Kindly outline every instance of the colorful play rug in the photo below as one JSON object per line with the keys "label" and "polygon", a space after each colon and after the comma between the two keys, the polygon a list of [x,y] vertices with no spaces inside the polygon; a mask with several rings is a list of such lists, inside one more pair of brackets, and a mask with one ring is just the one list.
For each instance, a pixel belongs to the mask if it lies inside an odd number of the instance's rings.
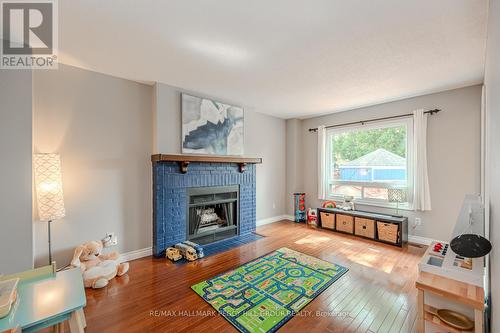
{"label": "colorful play rug", "polygon": [[235,269],[208,280],[203,281],[190,287],[242,332],[249,332],[270,333],[275,331],[345,273],[349,270],[345,267],[327,262],[287,248],[282,248],[255,259]]}

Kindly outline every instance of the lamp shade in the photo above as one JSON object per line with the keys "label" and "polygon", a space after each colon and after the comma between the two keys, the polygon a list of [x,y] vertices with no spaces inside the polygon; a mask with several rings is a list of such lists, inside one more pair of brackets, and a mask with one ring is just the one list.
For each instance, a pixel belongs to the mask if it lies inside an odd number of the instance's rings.
{"label": "lamp shade", "polygon": [[36,193],[39,217],[40,221],[51,221],[65,217],[65,211],[62,184],[61,162],[59,154],[34,154],[34,169],[35,177]]}
{"label": "lamp shade", "polygon": [[407,192],[405,188],[389,188],[388,191],[388,201],[390,202],[403,203],[407,202]]}

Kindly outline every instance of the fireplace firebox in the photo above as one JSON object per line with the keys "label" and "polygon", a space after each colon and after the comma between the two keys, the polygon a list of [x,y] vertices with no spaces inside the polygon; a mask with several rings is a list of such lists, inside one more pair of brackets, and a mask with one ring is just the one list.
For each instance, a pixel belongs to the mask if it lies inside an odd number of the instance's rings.
{"label": "fireplace firebox", "polygon": [[187,239],[200,244],[207,244],[227,238],[235,236],[239,234],[239,213],[238,209],[239,193],[239,185],[233,185],[231,186],[205,187],[187,188],[187,201],[188,205],[187,214]]}

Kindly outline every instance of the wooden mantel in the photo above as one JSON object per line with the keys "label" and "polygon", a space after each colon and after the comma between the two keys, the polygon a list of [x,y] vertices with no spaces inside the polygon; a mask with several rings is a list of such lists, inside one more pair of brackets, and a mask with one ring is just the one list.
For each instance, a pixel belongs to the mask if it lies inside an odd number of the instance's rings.
{"label": "wooden mantel", "polygon": [[236,156],[220,156],[198,155],[182,155],[160,154],[156,154],[151,157],[152,162],[160,162],[165,161],[174,162],[178,162],[180,166],[182,173],[186,173],[189,165],[192,162],[219,163],[235,163],[239,165],[239,171],[244,172],[247,164],[262,164],[262,158],[234,157]]}

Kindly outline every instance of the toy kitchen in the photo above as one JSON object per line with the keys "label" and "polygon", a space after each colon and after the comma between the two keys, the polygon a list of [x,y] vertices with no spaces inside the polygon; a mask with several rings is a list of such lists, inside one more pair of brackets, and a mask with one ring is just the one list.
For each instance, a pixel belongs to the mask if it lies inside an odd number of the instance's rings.
{"label": "toy kitchen", "polygon": [[418,316],[417,321],[419,332],[483,332],[484,328],[485,305],[484,292],[485,280],[484,257],[491,249],[491,245],[488,240],[484,238],[484,209],[479,196],[467,195],[463,204],[450,242],[438,241],[432,241],[418,265],[418,274],[416,286],[418,292],[417,301]]}

